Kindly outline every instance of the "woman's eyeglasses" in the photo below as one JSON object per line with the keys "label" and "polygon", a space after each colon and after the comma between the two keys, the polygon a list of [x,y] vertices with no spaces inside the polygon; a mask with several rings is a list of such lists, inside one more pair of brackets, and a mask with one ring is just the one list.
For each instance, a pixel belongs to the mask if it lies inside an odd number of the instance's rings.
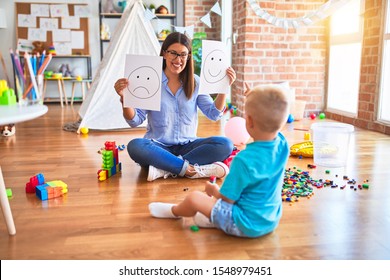
{"label": "woman's eyeglasses", "polygon": [[187,60],[191,57],[190,56],[188,53],[184,52],[180,53],[180,54],[175,51],[171,50],[166,50],[165,53],[167,53],[169,58],[172,60],[174,60],[178,57],[180,57],[181,60]]}

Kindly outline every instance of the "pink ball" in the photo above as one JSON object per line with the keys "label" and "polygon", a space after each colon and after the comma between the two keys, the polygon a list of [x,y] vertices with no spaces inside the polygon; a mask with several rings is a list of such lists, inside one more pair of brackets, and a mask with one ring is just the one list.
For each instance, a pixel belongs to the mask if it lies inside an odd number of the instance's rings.
{"label": "pink ball", "polygon": [[246,122],[244,118],[240,117],[234,117],[230,119],[229,119],[225,126],[225,136],[232,140],[233,144],[236,145],[246,144],[249,140],[250,136],[246,129]]}
{"label": "pink ball", "polygon": [[316,113],[315,115],[314,113],[310,115],[310,117],[313,121],[316,117]]}

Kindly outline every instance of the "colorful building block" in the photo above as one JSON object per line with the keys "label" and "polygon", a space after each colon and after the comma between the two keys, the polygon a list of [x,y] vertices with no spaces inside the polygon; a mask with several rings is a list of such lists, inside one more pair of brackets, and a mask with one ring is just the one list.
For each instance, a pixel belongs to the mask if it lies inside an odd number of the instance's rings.
{"label": "colorful building block", "polygon": [[36,196],[42,200],[46,200],[55,198],[60,197],[64,194],[68,192],[67,184],[59,180],[55,180],[57,181],[51,181],[41,185],[36,186]]}
{"label": "colorful building block", "polygon": [[115,141],[106,141],[104,145],[104,149],[101,150],[102,158],[102,169],[98,170],[97,175],[99,181],[103,181],[116,174],[120,172],[121,172],[121,164],[119,161],[119,157],[118,148],[115,143]]}
{"label": "colorful building block", "polygon": [[35,193],[38,198],[42,200],[46,200],[54,198],[59,197],[68,192],[67,184],[60,180],[56,180],[48,182],[45,183],[45,179],[43,174],[41,173],[40,173],[30,178],[29,182],[26,183],[26,193]]}
{"label": "colorful building block", "polygon": [[8,188],[6,190],[7,197],[12,197],[12,189]]}
{"label": "colorful building block", "polygon": [[44,185],[40,185],[36,186],[36,195],[39,199],[43,200],[47,200],[48,198],[48,194],[46,188],[49,187],[47,184],[42,184]]}
{"label": "colorful building block", "polygon": [[8,87],[7,82],[6,80],[0,80],[0,105],[13,105],[17,103],[15,93],[13,89]]}
{"label": "colorful building block", "polygon": [[38,174],[32,177],[30,177],[29,182],[26,183],[26,193],[35,193],[36,191],[36,186],[41,185],[45,182],[44,175],[41,173]]}

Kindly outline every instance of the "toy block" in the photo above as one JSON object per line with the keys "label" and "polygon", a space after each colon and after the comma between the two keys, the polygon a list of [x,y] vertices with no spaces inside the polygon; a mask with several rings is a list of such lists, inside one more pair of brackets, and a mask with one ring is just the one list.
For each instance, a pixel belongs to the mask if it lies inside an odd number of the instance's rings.
{"label": "toy block", "polygon": [[63,194],[63,188],[61,187],[56,187],[52,188],[53,190],[53,192],[54,198],[63,196],[64,192]]}
{"label": "toy block", "polygon": [[117,164],[119,161],[119,157],[118,150],[116,147],[113,151],[113,156],[115,160],[115,164]]}
{"label": "toy block", "polygon": [[54,198],[61,197],[63,195],[62,191],[62,187],[54,187],[48,186],[50,187],[46,187],[46,190],[48,195],[48,199],[52,199]]}
{"label": "toy block", "polygon": [[36,187],[38,184],[39,186],[38,179],[35,175],[34,177],[32,177],[30,178],[30,182],[31,186]]}
{"label": "toy block", "polygon": [[12,189],[8,188],[6,190],[7,197],[12,197]]}
{"label": "toy block", "polygon": [[116,170],[116,166],[112,166],[110,170],[111,176],[115,175],[117,173]]}
{"label": "toy block", "polygon": [[35,193],[36,191],[36,186],[44,184],[44,177],[42,173],[40,173],[32,177],[30,177],[29,182],[26,183],[26,193]]}
{"label": "toy block", "polygon": [[17,103],[16,98],[16,96],[14,90],[11,88],[9,88],[6,80],[0,80],[0,105],[13,105]]}
{"label": "toy block", "polygon": [[38,185],[36,188],[36,196],[42,200],[46,200],[55,198],[60,197],[65,193],[67,193],[67,188],[66,184],[61,181],[52,181],[42,185]]}
{"label": "toy block", "polygon": [[45,180],[43,174],[41,173],[38,174],[30,178],[30,183],[33,185],[31,186],[35,186],[43,184]]}
{"label": "toy block", "polygon": [[38,178],[38,182],[39,184],[43,184],[45,182],[44,175],[41,173],[40,173],[35,176]]}
{"label": "toy block", "polygon": [[53,188],[59,187],[64,195],[66,193],[68,192],[67,184],[60,180],[54,180],[56,181],[51,181],[46,183]]}
{"label": "toy block", "polygon": [[59,197],[68,192],[67,185],[67,184],[60,180],[51,181],[46,183],[44,177],[42,173],[40,173],[30,178],[29,182],[26,183],[26,192],[29,193],[35,193],[38,198],[42,200],[46,200],[54,198]]}
{"label": "toy block", "polygon": [[118,163],[118,159],[113,158],[113,166],[116,166]]}
{"label": "toy block", "polygon": [[32,186],[30,182],[27,182],[26,185],[26,189],[25,187],[26,193],[35,193],[36,191],[36,186]]}
{"label": "toy block", "polygon": [[97,172],[99,181],[103,181],[107,179],[108,178],[108,174],[107,170],[105,170],[101,169]]}
{"label": "toy block", "polygon": [[1,95],[0,98],[0,105],[13,105],[17,103],[16,98],[16,96],[14,90],[10,88],[9,88],[5,90],[4,90]]}
{"label": "toy block", "polygon": [[99,181],[103,181],[116,174],[121,171],[121,165],[119,161],[119,157],[118,148],[115,143],[115,141],[106,141],[104,145],[104,149],[101,150],[102,158],[102,169],[98,170],[98,173],[97,171]]}
{"label": "toy block", "polygon": [[42,184],[44,185],[40,185],[36,186],[36,195],[39,199],[43,200],[47,200],[48,198],[47,186],[48,187],[50,186],[46,184]]}
{"label": "toy block", "polygon": [[53,188],[49,186],[50,187],[46,187],[46,191],[48,196],[48,199],[50,199],[54,198],[54,188]]}
{"label": "toy block", "polygon": [[52,181],[46,183],[53,187],[57,186],[61,186],[62,187],[67,188],[67,184],[60,180],[56,180]]}
{"label": "toy block", "polygon": [[103,166],[105,169],[109,169],[110,168],[114,165],[113,152],[114,151],[108,150],[103,150],[102,155],[103,162]]}
{"label": "toy block", "polygon": [[108,150],[114,150],[116,147],[115,141],[106,141],[105,144],[105,149]]}
{"label": "toy block", "polygon": [[2,92],[8,89],[8,85],[6,80],[0,80],[0,96],[2,96]]}

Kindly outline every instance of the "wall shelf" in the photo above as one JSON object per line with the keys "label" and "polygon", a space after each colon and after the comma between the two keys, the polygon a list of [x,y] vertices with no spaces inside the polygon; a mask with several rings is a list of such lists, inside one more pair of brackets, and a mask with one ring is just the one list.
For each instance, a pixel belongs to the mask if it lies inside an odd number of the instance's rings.
{"label": "wall shelf", "polygon": [[[122,16],[122,13],[113,13],[103,12],[102,1],[99,1],[99,12],[100,34],[100,49],[101,59],[103,58],[107,44],[112,40],[107,39],[102,36],[102,28],[103,24],[107,25],[112,36],[117,24]],[[177,1],[173,0],[168,0],[169,4],[167,6],[169,11],[174,12],[167,14],[155,14],[159,20],[169,21],[169,25],[173,26],[177,24]],[[159,42],[163,42],[165,40],[158,38],[156,27],[157,26],[152,26],[155,28],[156,36]],[[151,24],[153,25],[153,19]]]}

